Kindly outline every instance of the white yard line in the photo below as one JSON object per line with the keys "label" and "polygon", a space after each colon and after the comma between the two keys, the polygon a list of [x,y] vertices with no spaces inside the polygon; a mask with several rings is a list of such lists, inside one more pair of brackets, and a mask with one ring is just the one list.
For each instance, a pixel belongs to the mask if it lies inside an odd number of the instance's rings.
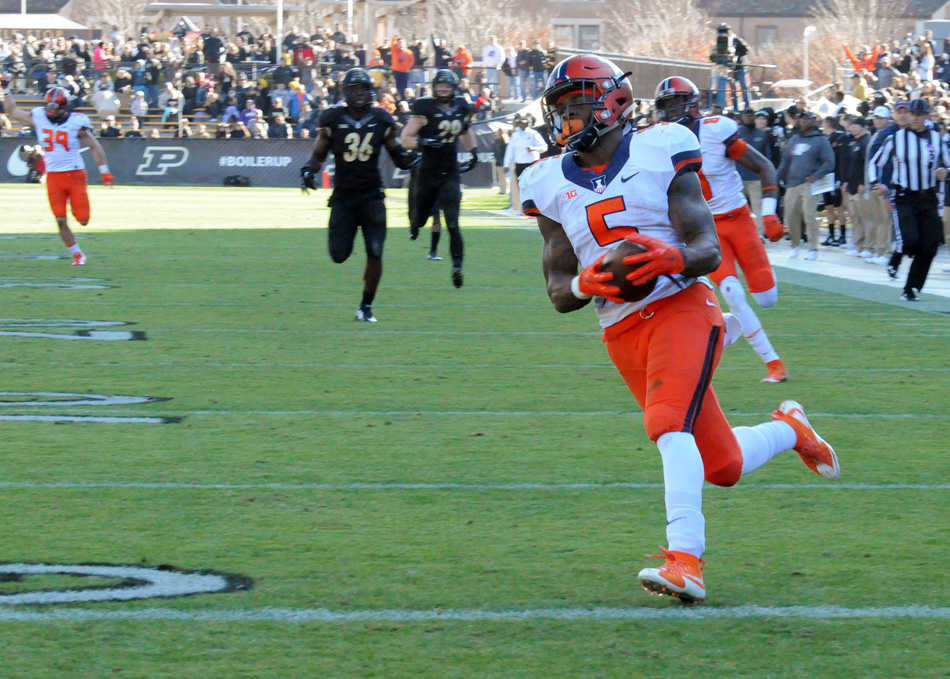
{"label": "white yard line", "polygon": [[821,620],[842,619],[950,619],[950,608],[923,606],[846,607],[840,606],[799,606],[777,607],[755,606],[725,607],[700,606],[688,607],[678,605],[666,608],[543,608],[515,610],[454,609],[394,609],[339,611],[322,608],[298,609],[290,608],[220,609],[183,610],[160,608],[124,611],[68,608],[36,611],[28,610],[0,610],[0,622],[153,621],[234,622],[321,623],[403,622],[460,621],[464,622],[545,620],[560,621],[653,620],[680,620],[801,618]]}
{"label": "white yard line", "polygon": [[[657,490],[665,488],[662,483],[637,483],[631,482],[595,483],[422,483],[245,483],[123,482],[32,482],[0,481],[0,489],[126,489],[149,490],[211,490],[352,491],[549,491],[553,492],[587,490]],[[742,483],[725,490],[712,485],[705,488],[710,491],[722,490],[728,493],[737,490],[769,491],[773,490],[832,491],[950,491],[950,484],[803,483],[799,484],[775,483],[769,484]]]}
{"label": "white yard line", "polygon": [[[32,367],[43,365],[60,367],[153,368],[164,367],[191,368],[213,368],[316,369],[368,370],[387,369],[410,370],[577,370],[617,370],[612,364],[458,364],[453,363],[439,364],[359,363],[313,362],[224,362],[202,361],[193,362],[173,361],[145,362],[80,362],[64,361],[32,362],[0,361],[0,367]],[[884,368],[862,367],[857,368],[808,366],[795,368],[795,373],[950,373],[950,368],[934,367],[904,367]],[[720,366],[716,371],[762,371],[762,365],[746,366]]]}
{"label": "white yard line", "polygon": [[[414,416],[437,417],[450,416],[477,417],[640,417],[644,414],[639,411],[566,411],[474,410],[395,410],[301,409],[299,410],[189,410],[155,413],[149,410],[150,414],[158,417],[205,416],[253,416],[298,417],[323,416],[342,417],[376,416],[407,417]],[[807,413],[809,418],[879,419],[892,420],[950,420],[950,413],[891,413],[887,414],[873,413],[846,413],[812,412]],[[770,414],[765,412],[731,412],[726,414],[731,417],[758,417],[769,418]],[[142,412],[120,411],[109,409],[115,415],[136,415]],[[17,405],[25,409],[32,407],[27,403]]]}

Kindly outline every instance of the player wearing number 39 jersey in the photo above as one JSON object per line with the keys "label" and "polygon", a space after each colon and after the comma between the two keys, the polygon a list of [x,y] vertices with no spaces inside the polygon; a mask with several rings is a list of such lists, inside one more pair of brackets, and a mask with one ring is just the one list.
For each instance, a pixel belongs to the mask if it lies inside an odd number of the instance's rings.
{"label": "player wearing number 39 jersey", "polygon": [[[663,464],[669,550],[663,549],[664,566],[640,571],[639,583],[650,592],[675,595],[688,602],[705,599],[701,556],[705,547],[705,520],[702,513],[702,483],[729,486],[782,452],[794,448],[810,468],[826,478],[836,478],[840,470],[833,449],[814,432],[796,401],[785,401],[773,414],[773,420],[754,427],[730,428],[710,383],[725,343],[725,322],[711,287],[702,277],[718,269],[721,254],[713,216],[704,198],[699,177],[702,161],[698,139],[681,125],[659,124],[643,131],[624,133],[634,96],[625,76],[613,63],[593,54],[567,58],[553,69],[541,101],[548,127],[568,153],[537,162],[520,179],[524,213],[536,217],[544,240],[542,263],[550,299],[560,313],[578,310],[594,299],[609,355],[644,412],[645,433],[658,445]],[[621,290],[612,284],[613,273],[599,268],[604,256],[623,239],[642,245],[645,251],[624,260],[632,267],[626,278],[638,285],[658,277],[654,291],[641,302],[627,303],[617,296]]]}
{"label": "player wearing number 39 jersey", "polygon": [[345,262],[352,252],[357,230],[362,229],[367,258],[362,299],[356,314],[356,321],[376,322],[371,306],[382,274],[382,256],[387,227],[382,178],[379,169],[380,152],[384,146],[398,167],[408,169],[418,162],[418,155],[406,152],[396,139],[394,118],[383,109],[373,105],[373,79],[365,69],[353,68],[345,74],[342,82],[345,104],[327,109],[321,116],[315,146],[308,165],[301,169],[302,189],[317,189],[320,170],[331,150],[335,161],[334,188],[328,203],[331,209],[328,227],[329,253],[335,263]]}
{"label": "player wearing number 39 jersey", "polygon": [[84,227],[89,222],[90,212],[85,165],[81,155],[81,145],[88,146],[98,167],[103,183],[107,186],[112,186],[114,179],[108,168],[105,153],[92,132],[91,122],[86,114],[68,111],[69,100],[67,91],[59,86],[47,91],[45,107],[35,107],[29,114],[18,108],[13,98],[7,95],[2,103],[6,114],[24,124],[31,124],[35,129],[38,141],[45,153],[47,191],[50,205],[62,239],[72,254],[74,265],[80,266],[86,264],[86,257],[76,242],[75,236],[67,223],[67,205],[71,210],[74,218]]}
{"label": "player wearing number 39 jersey", "polygon": [[703,156],[703,165],[700,176],[705,198],[714,217],[722,251],[722,264],[709,276],[719,288],[731,311],[741,321],[746,338],[766,364],[769,372],[762,382],[777,383],[788,379],[785,366],[773,348],[756,314],[747,301],[745,291],[738,277],[737,268],[741,268],[752,296],[761,307],[768,308],[776,304],[778,295],[775,277],[743,192],[743,183],[736,169],[737,163],[760,176],[762,187],[762,209],[766,235],[773,241],[780,239],[786,232],[775,213],[777,204],[777,173],[771,162],[739,138],[738,124],[724,116],[699,117],[699,90],[690,80],[675,75],[660,82],[656,90],[656,109],[660,119],[685,126],[698,138]]}

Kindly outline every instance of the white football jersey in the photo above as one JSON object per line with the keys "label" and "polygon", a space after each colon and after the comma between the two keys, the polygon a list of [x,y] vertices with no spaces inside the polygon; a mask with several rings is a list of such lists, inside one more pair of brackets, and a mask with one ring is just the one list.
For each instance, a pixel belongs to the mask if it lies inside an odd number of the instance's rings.
{"label": "white football jersey", "polygon": [[38,140],[45,153],[46,171],[51,172],[63,172],[67,171],[85,169],[85,165],[80,153],[79,130],[84,129],[92,130],[92,123],[86,114],[75,112],[71,112],[63,122],[57,123],[49,120],[44,107],[35,107],[31,112]]}
{"label": "white football jersey", "polygon": [[[522,207],[526,215],[542,215],[562,225],[582,267],[586,267],[615,246],[627,234],[634,230],[677,246],[685,245],[669,219],[668,188],[675,177],[684,172],[698,171],[703,162],[697,137],[685,127],[675,124],[662,123],[640,131],[626,134],[610,162],[600,171],[578,167],[572,153],[542,159],[526,170],[520,178]],[[639,302],[616,304],[599,297],[594,300],[601,326],[608,327],[657,300],[674,294],[694,283],[697,279],[674,275],[660,277],[652,294]]]}
{"label": "white football jersey", "polygon": [[743,193],[744,184],[735,166],[735,158],[741,157],[746,147],[745,142],[738,138],[738,124],[726,116],[703,117],[695,121],[695,130],[698,136],[703,157],[702,172],[704,195],[713,215],[721,215],[745,206],[747,201]]}

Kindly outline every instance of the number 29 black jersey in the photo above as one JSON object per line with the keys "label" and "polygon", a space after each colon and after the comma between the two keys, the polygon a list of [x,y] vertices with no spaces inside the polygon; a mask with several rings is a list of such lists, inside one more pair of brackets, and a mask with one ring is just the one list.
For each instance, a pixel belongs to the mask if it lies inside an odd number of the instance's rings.
{"label": "number 29 black jersey", "polygon": [[379,165],[379,157],[386,137],[396,124],[392,116],[382,108],[374,106],[359,120],[352,119],[345,106],[333,106],[321,115],[319,127],[328,129],[331,149],[335,160],[334,190],[350,193],[369,192],[378,192],[383,185]]}
{"label": "number 29 black jersey", "polygon": [[470,103],[462,97],[456,97],[449,109],[443,109],[434,97],[422,97],[412,102],[411,115],[424,117],[426,121],[418,134],[418,138],[441,138],[446,144],[442,149],[422,148],[421,168],[446,172],[457,172],[457,140],[460,135],[467,131],[474,111]]}

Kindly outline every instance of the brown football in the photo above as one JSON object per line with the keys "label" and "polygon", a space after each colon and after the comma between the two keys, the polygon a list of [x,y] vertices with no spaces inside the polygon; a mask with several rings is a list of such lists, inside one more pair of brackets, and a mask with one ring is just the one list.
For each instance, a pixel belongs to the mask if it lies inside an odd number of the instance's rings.
{"label": "brown football", "polygon": [[601,270],[613,273],[613,279],[605,284],[620,287],[619,297],[629,302],[640,301],[649,295],[654,289],[657,282],[655,278],[642,285],[633,285],[625,276],[639,267],[643,264],[629,265],[623,264],[623,258],[644,252],[648,249],[639,244],[623,240],[606,254],[601,264]]}

